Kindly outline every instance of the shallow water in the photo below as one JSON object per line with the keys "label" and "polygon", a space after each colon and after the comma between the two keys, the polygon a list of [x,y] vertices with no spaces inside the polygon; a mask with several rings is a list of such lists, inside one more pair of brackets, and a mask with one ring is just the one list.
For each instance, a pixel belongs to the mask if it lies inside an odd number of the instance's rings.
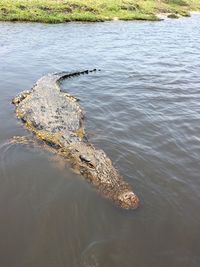
{"label": "shallow water", "polygon": [[[200,267],[200,261],[200,118],[200,14],[195,14],[190,18],[157,22],[111,22],[90,24],[74,23],[53,25],[18,23],[0,23],[0,197],[0,267],[64,267],[68,266],[99,267],[130,267],[134,266],[141,267]],[[60,160],[41,148],[31,148],[24,145],[8,143],[10,138],[30,134],[15,117],[14,108],[10,103],[12,98],[20,91],[30,88],[36,80],[46,73],[65,70],[73,70],[100,68],[100,72],[65,81],[61,87],[79,97],[86,113],[86,126],[89,139],[98,147],[103,148],[112,159],[115,165],[134,189],[141,199],[141,205],[138,210],[126,212],[119,209],[103,198],[81,177],[75,174]]]}

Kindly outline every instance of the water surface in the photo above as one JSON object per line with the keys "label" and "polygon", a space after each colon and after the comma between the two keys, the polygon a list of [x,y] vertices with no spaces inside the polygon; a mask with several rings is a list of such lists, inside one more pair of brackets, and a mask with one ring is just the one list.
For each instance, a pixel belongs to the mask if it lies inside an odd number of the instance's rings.
{"label": "water surface", "polygon": [[[55,25],[20,23],[0,23],[0,185],[0,265],[4,267],[102,267],[161,267],[200,267],[200,261],[200,118],[200,15],[196,14],[189,18],[156,22],[112,22],[88,24],[74,23]],[[10,144],[8,140],[14,136],[30,135],[15,117],[14,108],[10,103],[13,96],[25,89],[30,89],[34,82],[46,73],[65,70],[72,71],[90,68],[101,68],[100,72],[64,81],[62,87],[80,98],[86,113],[86,123],[89,140],[97,146],[104,149],[124,177],[134,188],[141,200],[141,207],[136,211],[126,212],[116,208],[113,204],[99,196],[94,189],[81,177],[75,174],[52,154],[39,148],[32,148],[18,144]]]}

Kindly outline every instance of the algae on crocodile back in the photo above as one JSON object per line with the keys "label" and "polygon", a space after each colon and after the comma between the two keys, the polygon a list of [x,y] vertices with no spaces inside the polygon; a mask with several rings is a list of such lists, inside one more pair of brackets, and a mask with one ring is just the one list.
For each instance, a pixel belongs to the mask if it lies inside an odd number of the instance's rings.
{"label": "algae on crocodile back", "polygon": [[72,21],[91,21],[89,22],[112,20],[115,18],[125,20],[158,20],[157,13],[169,13],[188,14],[188,11],[193,10],[200,10],[200,0],[28,0],[0,0],[0,21],[26,21],[50,23],[58,23]]}
{"label": "algae on crocodile back", "polygon": [[31,91],[26,94],[23,92],[14,98],[13,102],[16,106],[16,113],[19,119],[21,119],[27,129],[31,131],[38,139],[43,141],[56,152],[70,162],[72,167],[86,178],[90,183],[94,185],[103,196],[109,199],[122,208],[127,209],[133,209],[138,207],[139,201],[138,197],[134,194],[131,186],[126,182],[113,165],[112,162],[103,150],[97,148],[89,142],[85,136],[84,122],[83,112],[78,102],[74,97],[61,91],[58,83],[64,78],[70,78],[78,75],[90,73],[88,70],[74,73],[56,73],[45,76],[38,80]]}
{"label": "algae on crocodile back", "polygon": [[75,131],[75,134],[82,139],[85,137],[85,129],[82,127],[81,127]]}

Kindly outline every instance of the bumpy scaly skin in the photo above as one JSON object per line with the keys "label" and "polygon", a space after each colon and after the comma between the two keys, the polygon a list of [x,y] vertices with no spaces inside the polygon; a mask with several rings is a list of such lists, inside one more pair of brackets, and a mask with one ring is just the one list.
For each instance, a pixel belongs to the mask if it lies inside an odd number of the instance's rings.
{"label": "bumpy scaly skin", "polygon": [[107,198],[111,199],[119,206],[125,209],[134,209],[138,207],[139,201],[138,197],[133,192],[130,186],[126,183],[112,164],[111,160],[110,160],[103,150],[97,149],[87,141],[85,134],[83,123],[83,112],[75,97],[60,90],[59,82],[63,79],[94,71],[97,70],[87,71],[70,73],[66,72],[60,73],[50,74],[43,77],[36,82],[31,91],[24,91],[12,100],[16,107],[16,114],[25,124],[27,128],[33,132],[38,138],[44,140],[47,144],[56,149],[59,154],[68,159],[71,163],[73,168],[85,177]]}

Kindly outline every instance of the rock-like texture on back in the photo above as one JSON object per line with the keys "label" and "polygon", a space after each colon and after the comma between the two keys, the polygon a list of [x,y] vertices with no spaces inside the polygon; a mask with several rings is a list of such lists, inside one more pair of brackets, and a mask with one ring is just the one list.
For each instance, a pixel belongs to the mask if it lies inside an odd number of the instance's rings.
{"label": "rock-like texture on back", "polygon": [[138,207],[139,200],[130,187],[123,179],[113,165],[111,161],[103,150],[97,149],[91,144],[87,140],[85,133],[83,122],[84,117],[83,112],[76,98],[71,95],[60,90],[59,82],[64,78],[68,78],[90,72],[88,71],[83,71],[81,72],[67,73],[67,72],[51,74],[45,76],[38,80],[31,90],[23,92],[13,99],[13,102],[16,106],[16,111],[18,118],[22,119],[28,129],[30,129],[38,138],[43,140],[48,144],[56,149],[60,155],[67,158],[71,163],[73,168],[85,177],[107,198],[112,200],[121,207],[126,209]]}

